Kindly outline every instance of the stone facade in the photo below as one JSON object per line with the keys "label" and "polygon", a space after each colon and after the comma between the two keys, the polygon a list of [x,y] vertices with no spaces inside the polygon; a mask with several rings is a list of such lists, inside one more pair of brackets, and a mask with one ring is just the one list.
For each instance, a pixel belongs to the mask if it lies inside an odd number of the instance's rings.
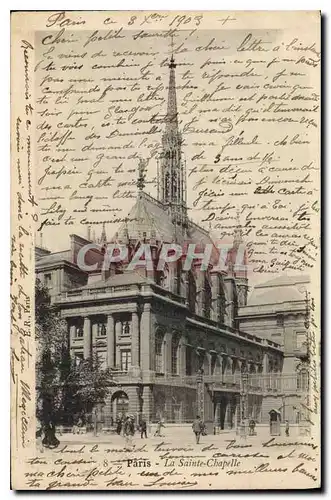
{"label": "stone facade", "polygon": [[[220,428],[236,426],[240,418],[242,394],[243,372],[248,373],[248,415],[262,422],[262,403],[270,391],[276,395],[277,384],[283,370],[283,351],[279,345],[269,340],[238,330],[219,321],[225,315],[217,309],[206,318],[202,313],[190,311],[187,299],[157,285],[138,273],[120,274],[81,288],[75,288],[58,295],[54,301],[54,306],[67,321],[71,355],[84,360],[97,352],[104,365],[112,368],[117,386],[113,388],[112,395],[104,410],[105,420],[115,419],[119,406],[116,399],[127,401],[126,412],[142,414],[151,422],[161,418],[169,422],[184,422],[191,421],[198,409],[197,384],[197,373],[203,372],[203,388],[204,417],[206,421],[215,422]],[[218,286],[214,286],[212,298],[221,310],[223,303],[217,300]],[[39,265],[38,276],[43,277]]]}
{"label": "stone facade", "polygon": [[[268,422],[268,408],[282,406],[284,390],[284,369],[289,352],[293,358],[296,354],[289,334],[282,336],[278,327],[278,314],[284,317],[283,331],[290,332],[296,329],[297,315],[293,310],[285,315],[282,307],[265,313],[263,303],[256,310],[247,303],[248,289],[245,254],[242,264],[238,266],[237,255],[243,242],[239,216],[234,236],[233,247],[228,254],[226,270],[219,271],[219,252],[208,232],[188,218],[186,200],[186,181],[185,164],[182,160],[182,137],[178,127],[175,78],[175,62],[172,56],[169,64],[170,74],[167,112],[160,156],[158,200],[145,193],[145,162],[140,160],[137,199],[126,220],[109,242],[124,245],[127,250],[125,263],[111,263],[105,271],[99,265],[104,257],[108,240],[104,225],[99,242],[92,242],[90,237],[71,236],[70,249],[63,252],[52,253],[44,249],[36,248],[36,274],[49,288],[54,307],[68,323],[68,337],[71,355],[79,360],[88,358],[96,351],[103,365],[112,368],[116,384],[109,399],[100,411],[104,425],[108,425],[121,413],[132,413],[152,421],[163,418],[166,422],[190,422],[198,412],[205,420],[221,428],[234,427],[244,418],[253,418],[258,422]],[[190,243],[197,245],[196,253],[211,244],[212,250],[209,266],[201,272],[198,257],[189,270],[184,270],[183,261]],[[164,244],[178,243],[183,251],[182,259],[159,269],[156,263]],[[152,267],[138,266],[132,271],[125,268],[142,245],[147,246],[152,258]],[[77,260],[80,250],[90,243],[96,243],[84,256],[86,265],[96,264],[96,269],[83,271]],[[289,365],[289,377],[295,377],[293,365]]]}
{"label": "stone facade", "polygon": [[306,292],[309,288],[309,279],[305,276],[295,276],[289,277],[285,276],[268,281],[256,287],[248,301],[247,305],[238,311],[239,323],[241,328],[248,332],[252,332],[279,343],[284,353],[282,380],[282,415],[292,422],[298,422],[308,417],[304,408],[305,402],[307,405],[309,390],[309,383],[307,362],[308,348],[307,309]]}

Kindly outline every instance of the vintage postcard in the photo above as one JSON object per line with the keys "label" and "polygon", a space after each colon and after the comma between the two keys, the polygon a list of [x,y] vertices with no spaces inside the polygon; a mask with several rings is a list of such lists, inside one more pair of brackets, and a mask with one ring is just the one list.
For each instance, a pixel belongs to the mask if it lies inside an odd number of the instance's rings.
{"label": "vintage postcard", "polygon": [[321,19],[319,11],[257,12],[94,11],[60,12],[43,11],[11,13],[11,432],[12,488],[20,490],[148,490],[315,489],[320,487],[320,119]]}

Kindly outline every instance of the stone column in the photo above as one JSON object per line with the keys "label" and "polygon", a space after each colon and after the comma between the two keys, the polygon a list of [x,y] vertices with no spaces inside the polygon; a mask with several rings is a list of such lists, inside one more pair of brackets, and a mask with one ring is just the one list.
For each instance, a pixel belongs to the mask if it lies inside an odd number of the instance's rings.
{"label": "stone column", "polygon": [[114,352],[115,357],[114,362],[114,366],[116,366],[120,367],[120,354],[118,345],[118,341],[121,335],[122,325],[121,321],[119,320],[117,320],[115,326],[115,333]]}
{"label": "stone column", "polygon": [[237,366],[235,376],[235,380],[237,384],[240,384],[241,382],[241,360],[237,359]]}
{"label": "stone column", "polygon": [[219,283],[219,277],[217,273],[211,273],[212,293],[212,305],[211,318],[215,321],[219,321],[220,313],[219,309],[220,307]]}
{"label": "stone column", "polygon": [[241,409],[240,400],[240,396],[241,395],[237,394],[235,396],[235,409],[234,422],[236,429],[239,427],[241,419]]}
{"label": "stone column", "polygon": [[263,376],[264,390],[266,390],[270,387],[270,383],[271,379],[270,380],[269,363],[269,357],[266,351],[263,356]]}
{"label": "stone column", "polygon": [[[151,370],[151,351],[150,347],[151,343],[151,304],[144,304],[144,308],[141,316],[140,331],[140,351],[141,361],[140,365],[143,372],[147,372]],[[139,359],[137,364],[139,365]],[[139,343],[139,336],[138,341]]]}
{"label": "stone column", "polygon": [[268,354],[265,352],[263,356],[263,374],[267,374],[269,370],[268,369],[269,365],[268,364],[269,359],[268,358]]}
{"label": "stone column", "polygon": [[115,349],[114,328],[114,319],[112,314],[107,315],[107,349],[108,367],[113,368],[114,366],[114,360],[115,356],[114,355]]}
{"label": "stone column", "polygon": [[205,353],[204,368],[204,374],[207,375],[211,375],[211,354],[208,352]]}
{"label": "stone column", "polygon": [[70,324],[69,327],[69,344],[71,348],[73,340],[75,337],[76,329],[76,325],[74,324]]}
{"label": "stone column", "polygon": [[170,333],[166,333],[165,336],[164,356],[164,369],[165,373],[171,374],[171,366],[172,340],[172,334]]}
{"label": "stone column", "polygon": [[133,312],[132,314],[131,343],[131,361],[132,367],[137,367],[140,365],[139,360],[139,317],[137,312]]}
{"label": "stone column", "polygon": [[285,324],[284,327],[284,332],[283,336],[284,340],[284,351],[285,355],[289,353],[293,353],[293,350],[295,347],[294,331],[293,327]]}
{"label": "stone column", "polygon": [[92,348],[93,350],[93,345],[94,343],[95,345],[98,334],[98,325],[96,321],[92,321],[91,323],[92,335]]}
{"label": "stone column", "polygon": [[[142,413],[148,424],[151,422],[153,416],[153,412],[154,400],[152,389],[148,386],[144,386],[143,397],[143,404]],[[149,434],[149,429],[148,432]]]}
{"label": "stone column", "polygon": [[76,326],[73,324],[68,322],[68,344],[70,355],[72,356],[74,352],[73,347],[73,341],[75,337],[76,330]]}
{"label": "stone column", "polygon": [[91,357],[91,322],[90,318],[87,316],[85,317],[84,318],[84,359],[87,359]]}
{"label": "stone column", "polygon": [[233,383],[234,379],[234,374],[233,376],[232,370],[233,360],[231,356],[228,357],[227,370],[227,379],[228,383]]}
{"label": "stone column", "polygon": [[179,366],[179,375],[183,378],[186,374],[186,341],[185,337],[181,337],[180,343],[179,346],[179,357],[180,361]]}
{"label": "stone column", "polygon": [[218,401],[215,405],[215,410],[214,419],[215,425],[219,426],[220,424],[220,420],[221,406],[219,402]]}
{"label": "stone column", "polygon": [[224,364],[224,357],[223,355],[219,355],[220,369],[220,378],[223,384],[224,380],[223,370]]}
{"label": "stone column", "polygon": [[231,428],[231,407],[230,398],[227,399],[225,414],[224,424],[224,428],[227,429]]}
{"label": "stone column", "polygon": [[227,355],[223,355],[222,358],[222,371],[223,375],[222,378],[222,382],[227,383],[228,381],[228,357]]}

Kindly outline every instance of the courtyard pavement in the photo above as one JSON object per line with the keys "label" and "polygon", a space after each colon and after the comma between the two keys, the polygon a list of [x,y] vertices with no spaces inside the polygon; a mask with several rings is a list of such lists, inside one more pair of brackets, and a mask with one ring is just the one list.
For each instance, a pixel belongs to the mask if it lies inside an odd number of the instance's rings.
{"label": "courtyard pavement", "polygon": [[[37,446],[37,456],[45,468],[44,477],[30,480],[39,482],[40,486],[49,489],[65,488],[98,489],[138,489],[142,487],[148,489],[223,489],[296,488],[310,488],[318,486],[318,452],[314,450],[312,438],[301,436],[297,427],[291,427],[289,437],[285,436],[285,430],[283,426],[280,436],[270,436],[269,426],[256,426],[256,436],[244,437],[236,434],[236,430],[225,430],[216,435],[212,434],[202,436],[199,445],[195,441],[195,436],[190,425],[174,426],[169,425],[164,428],[161,437],[154,437],[155,425],[147,439],[141,439],[140,433],[136,433],[129,447],[125,438],[116,434],[101,434],[95,435],[91,432],[84,434],[57,434],[61,445],[52,450]],[[271,446],[262,446],[270,441]]]}
{"label": "courtyard pavement", "polygon": [[[229,429],[221,430],[218,435],[210,433],[205,436],[201,436],[200,443],[208,445],[209,443],[222,444],[226,445],[229,440],[246,441],[250,444],[257,445],[274,437],[288,441],[302,439],[298,427],[294,426],[290,428],[290,433],[289,437],[285,437],[285,428],[281,427],[281,436],[271,436],[269,426],[263,425],[255,427],[256,435],[243,437],[238,434],[235,429]],[[140,437],[138,430],[133,437],[133,444],[139,444],[145,441],[152,444],[158,443],[162,441],[175,445],[182,443],[188,444],[195,443],[195,436],[190,425],[176,426],[167,426],[163,428],[161,437],[155,437],[154,434],[156,427],[154,424],[147,432],[147,440]],[[98,432],[96,436],[93,432],[88,432],[84,434],[65,433],[61,435],[57,434],[58,438],[62,444],[76,444],[85,443],[92,444],[103,443],[121,445],[125,444],[125,439],[121,434],[120,436],[115,433],[108,433]]]}

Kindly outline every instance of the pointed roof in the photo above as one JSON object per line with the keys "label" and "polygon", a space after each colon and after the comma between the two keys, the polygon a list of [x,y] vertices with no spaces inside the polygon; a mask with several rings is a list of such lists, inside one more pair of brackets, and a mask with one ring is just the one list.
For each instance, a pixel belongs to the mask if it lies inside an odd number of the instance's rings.
{"label": "pointed roof", "polygon": [[181,231],[176,231],[176,227],[173,223],[167,206],[163,204],[146,193],[142,191],[138,195],[137,201],[129,213],[126,221],[120,227],[117,234],[117,240],[120,242],[126,242],[128,238],[132,240],[152,239],[158,241],[168,243],[174,242],[179,244],[193,242],[197,244],[213,244],[212,262],[218,262],[218,252],[208,232],[197,224],[189,220],[188,221],[187,235],[183,235]]}
{"label": "pointed roof", "polygon": [[128,238],[132,240],[141,240],[143,237],[156,239],[160,241],[172,242],[175,233],[175,229],[167,212],[167,208],[161,203],[144,192],[142,190],[138,195],[136,202],[129,213],[126,221],[119,227],[117,239],[120,241],[126,241]]}

